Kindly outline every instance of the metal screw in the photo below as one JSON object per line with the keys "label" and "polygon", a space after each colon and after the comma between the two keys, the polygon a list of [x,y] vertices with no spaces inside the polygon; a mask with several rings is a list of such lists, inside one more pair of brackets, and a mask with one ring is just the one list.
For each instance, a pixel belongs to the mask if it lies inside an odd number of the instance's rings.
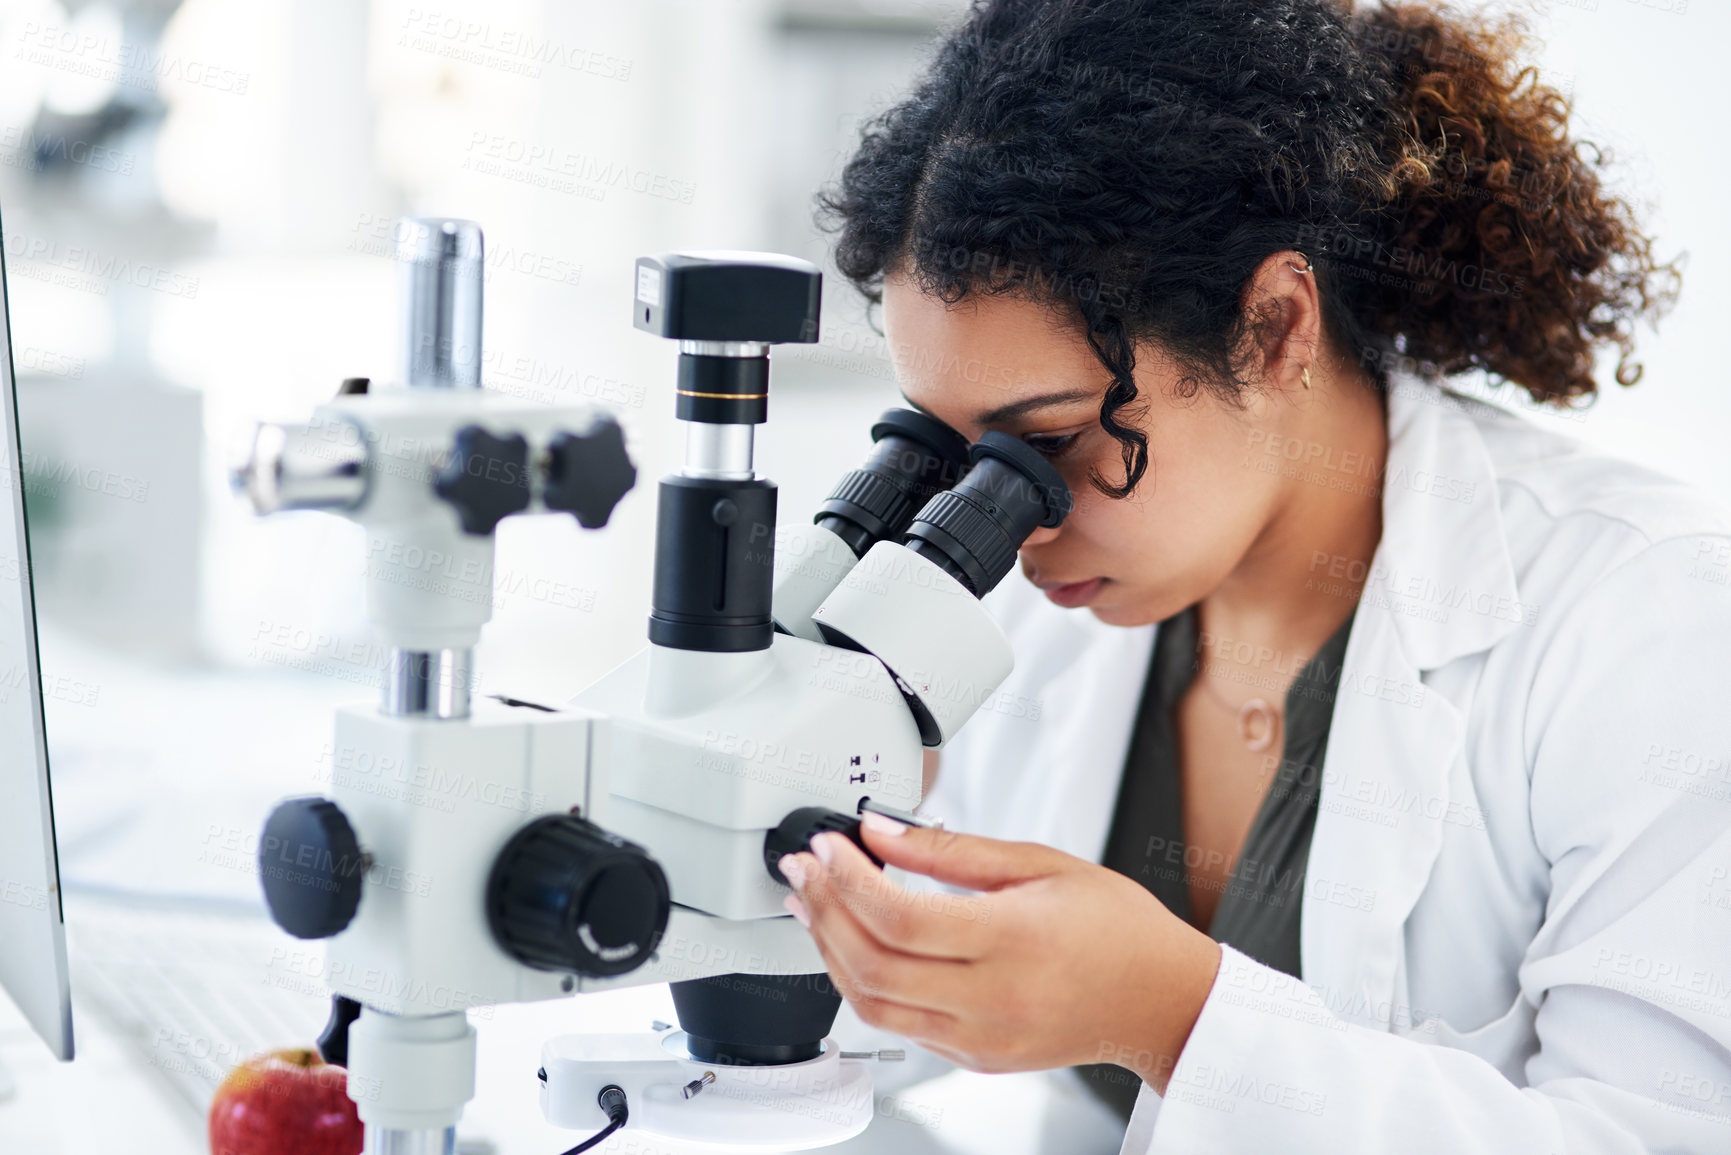
{"label": "metal screw", "polygon": [[688,1100],[700,1093],[704,1087],[715,1082],[717,1076],[711,1071],[706,1071],[701,1078],[692,1081],[683,1087],[683,1097]]}

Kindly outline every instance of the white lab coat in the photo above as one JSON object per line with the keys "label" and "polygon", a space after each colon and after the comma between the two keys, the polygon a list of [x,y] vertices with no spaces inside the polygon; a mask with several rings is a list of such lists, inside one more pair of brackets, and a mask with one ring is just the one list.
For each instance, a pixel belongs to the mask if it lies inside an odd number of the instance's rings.
{"label": "white lab coat", "polygon": [[[1230,949],[1163,1098],[1144,1085],[1123,1145],[1123,1154],[1552,1152],[1731,1151],[1731,521],[1686,487],[1413,377],[1397,377],[1391,387],[1383,533],[1351,631],[1329,742],[1304,893],[1301,984]],[[989,599],[1015,644],[1017,669],[950,746],[927,809],[958,830],[1045,843],[1099,861],[1156,627],[1107,627],[1085,611],[1061,611],[1014,573]],[[1135,1040],[1100,1040],[1104,1061],[1131,1054]],[[1364,480],[1313,461],[1320,479]],[[1312,580],[1338,581],[1319,557]]]}

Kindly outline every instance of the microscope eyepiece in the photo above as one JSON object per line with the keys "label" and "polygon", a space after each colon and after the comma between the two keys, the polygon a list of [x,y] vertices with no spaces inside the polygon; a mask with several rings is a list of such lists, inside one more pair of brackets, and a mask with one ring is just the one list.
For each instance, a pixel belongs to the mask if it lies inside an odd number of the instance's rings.
{"label": "microscope eyepiece", "polygon": [[931,498],[907,529],[907,548],[933,561],[980,598],[990,592],[1010,569],[1022,542],[1037,528],[1058,526],[1074,506],[1071,491],[1051,463],[1019,439],[994,431],[985,434],[970,450],[971,470],[955,487]]}
{"label": "microscope eyepiece", "polygon": [[842,478],[813,521],[841,538],[858,558],[880,540],[897,540],[911,525],[915,515],[934,495],[955,485],[966,472],[969,448],[965,439],[950,427],[925,413],[906,409],[890,409],[871,428],[874,450],[865,464]]}

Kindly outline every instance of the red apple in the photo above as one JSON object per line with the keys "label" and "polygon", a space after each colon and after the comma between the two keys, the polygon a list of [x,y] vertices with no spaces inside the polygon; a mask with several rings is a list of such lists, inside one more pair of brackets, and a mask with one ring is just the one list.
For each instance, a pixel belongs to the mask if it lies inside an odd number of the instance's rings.
{"label": "red apple", "polygon": [[285,1049],[254,1056],[233,1069],[215,1093],[209,1116],[209,1142],[212,1155],[359,1155],[363,1147],[363,1126],[346,1091],[346,1069],[324,1062],[314,1049]]}

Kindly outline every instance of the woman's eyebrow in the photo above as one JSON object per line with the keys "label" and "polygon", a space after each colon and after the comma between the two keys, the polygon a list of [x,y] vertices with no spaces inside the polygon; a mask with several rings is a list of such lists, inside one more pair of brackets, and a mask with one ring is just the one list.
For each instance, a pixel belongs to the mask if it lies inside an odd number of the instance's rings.
{"label": "woman's eyebrow", "polygon": [[1091,400],[1096,396],[1093,390],[1072,389],[1023,399],[989,411],[978,418],[977,423],[983,426],[1005,423],[1024,416],[1031,412],[1084,400]]}
{"label": "woman's eyebrow", "polygon": [[[1096,390],[1073,389],[1023,399],[986,412],[976,419],[975,424],[986,426],[1005,423],[1038,410],[1095,398]],[[909,406],[930,416],[935,416],[903,393],[903,399]]]}

